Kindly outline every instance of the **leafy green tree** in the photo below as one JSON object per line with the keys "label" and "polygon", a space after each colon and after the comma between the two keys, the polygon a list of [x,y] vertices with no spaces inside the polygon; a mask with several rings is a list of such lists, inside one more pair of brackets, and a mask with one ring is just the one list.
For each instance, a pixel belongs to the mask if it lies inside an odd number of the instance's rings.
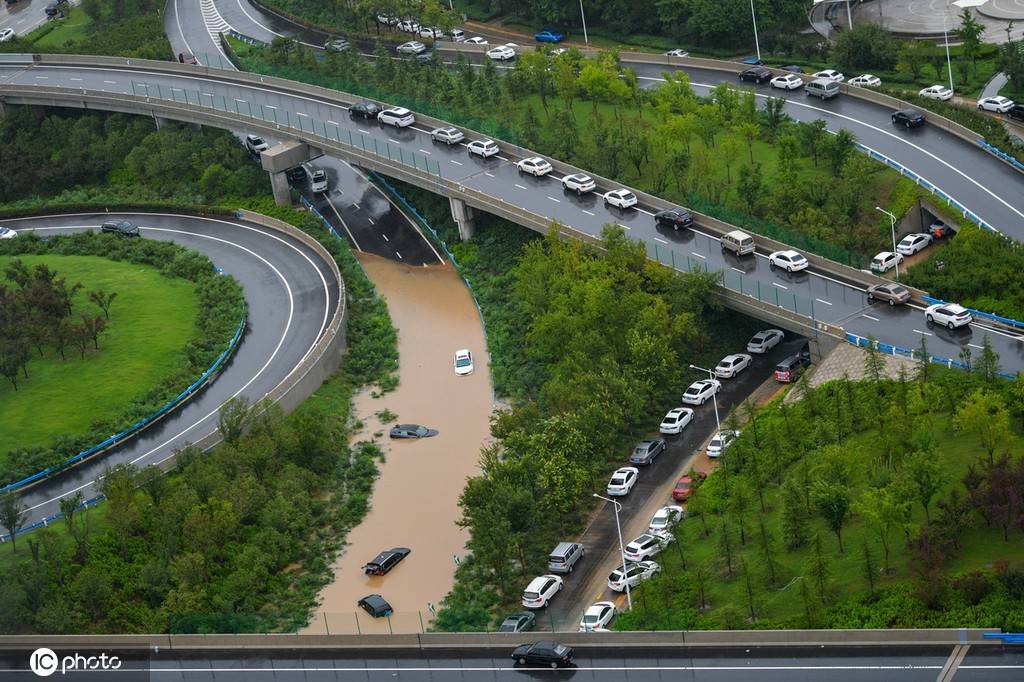
{"label": "leafy green tree", "polygon": [[805,147],[812,158],[815,167],[817,167],[819,156],[825,146],[828,139],[827,123],[821,119],[817,119],[810,123],[804,123],[800,125],[799,130]]}
{"label": "leafy green tree", "polygon": [[834,175],[839,175],[839,174],[856,148],[856,137],[844,128],[839,131],[836,135],[832,137],[828,150],[831,167]]}
{"label": "leafy green tree", "polygon": [[760,127],[755,123],[747,121],[742,121],[734,125],[733,131],[747,143],[750,162],[754,166],[753,143],[757,140],[760,134]]}
{"label": "leafy green tree", "polygon": [[810,535],[809,522],[806,504],[796,479],[791,475],[785,479],[781,491],[783,507],[782,512],[782,533],[784,542],[787,548],[794,549],[801,547],[806,543]]}
{"label": "leafy green tree", "polygon": [[991,384],[996,380],[1001,369],[999,362],[999,354],[994,351],[991,345],[988,334],[984,334],[981,353],[973,369],[981,379],[986,383]]}
{"label": "leafy green tree", "polygon": [[898,45],[892,34],[878,24],[872,23],[861,23],[848,30],[841,32],[834,41],[831,52],[833,61],[845,68],[867,70],[872,69],[888,71],[892,69],[898,58]]}
{"label": "leafy green tree", "polygon": [[954,416],[954,425],[957,431],[976,434],[978,436],[987,454],[989,463],[993,463],[996,450],[1007,442],[1011,433],[1008,413],[1001,395],[976,388],[965,400]]}
{"label": "leafy green tree", "polygon": [[0,526],[6,529],[11,538],[13,551],[17,553],[16,542],[16,537],[18,532],[24,524],[28,516],[28,510],[21,501],[20,496],[16,493],[12,491],[0,493]]}
{"label": "leafy green tree", "polygon": [[910,489],[925,511],[926,518],[930,520],[930,505],[932,500],[941,488],[945,479],[944,473],[934,451],[919,450],[908,460],[904,469]]}
{"label": "leafy green tree", "polygon": [[812,578],[817,589],[819,602],[826,603],[828,599],[829,580],[832,572],[830,559],[823,550],[820,535],[815,534],[811,541],[811,551],[806,561],[805,570],[807,575]]}
{"label": "leafy green tree", "polygon": [[[880,395],[882,391],[881,381],[885,374],[886,365],[885,360],[881,355],[877,347],[877,342],[873,337],[869,336],[867,345],[865,349],[866,352],[864,362],[864,373],[874,386],[876,393]],[[875,401],[879,408],[881,406],[881,401]]]}
{"label": "leafy green tree", "polygon": [[895,531],[905,528],[910,519],[910,504],[901,490],[891,484],[881,488],[867,488],[852,505],[853,510],[869,527],[882,546],[883,554],[883,571],[889,572],[892,536]]}
{"label": "leafy green tree", "polygon": [[763,120],[769,131],[770,140],[774,142],[778,132],[782,125],[789,117],[784,113],[785,99],[774,97],[768,97],[765,101],[762,111]]}
{"label": "leafy green tree", "polygon": [[252,413],[252,408],[247,398],[243,396],[228,399],[220,408],[218,419],[218,428],[224,441],[231,446],[237,444],[243,432],[250,424]]}
{"label": "leafy green tree", "polygon": [[731,167],[735,162],[741,150],[741,141],[735,137],[730,135],[723,140],[719,148],[719,155],[726,170],[726,179],[727,183],[731,183]]}
{"label": "leafy green tree", "polygon": [[836,480],[820,479],[815,482],[813,489],[813,498],[818,511],[821,516],[837,538],[840,554],[844,552],[842,537],[842,529],[849,517],[851,500],[848,486]]}

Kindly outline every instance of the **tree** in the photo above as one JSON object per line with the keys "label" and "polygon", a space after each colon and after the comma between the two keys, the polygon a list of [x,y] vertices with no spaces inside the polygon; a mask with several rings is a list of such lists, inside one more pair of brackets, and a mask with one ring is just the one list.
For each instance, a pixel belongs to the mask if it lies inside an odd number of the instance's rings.
{"label": "tree", "polygon": [[843,483],[835,480],[818,479],[815,483],[813,489],[814,501],[819,513],[836,536],[838,541],[840,555],[844,552],[842,537],[842,529],[850,515],[850,494],[849,487]]}
{"label": "tree", "polygon": [[821,603],[827,602],[828,585],[828,581],[831,574],[830,558],[823,552],[821,540],[819,535],[815,534],[811,542],[811,552],[808,557],[805,568],[806,572],[814,581],[814,583],[818,590],[818,596]]}
{"label": "tree", "polygon": [[944,481],[944,472],[936,457],[934,452],[919,450],[909,459],[904,470],[910,489],[925,511],[926,519],[930,520],[930,503],[941,487]]}
{"label": "tree", "polygon": [[740,557],[740,568],[743,574],[744,580],[745,593],[747,598],[748,611],[751,623],[755,621],[757,617],[755,607],[755,591],[750,569],[745,558]]}
{"label": "tree", "polygon": [[251,407],[247,397],[237,396],[226,401],[219,409],[218,428],[225,443],[232,445],[236,445],[241,437],[243,432],[249,425],[251,414]]}
{"label": "tree", "polygon": [[892,532],[905,527],[910,517],[910,503],[906,501],[901,491],[891,484],[883,488],[868,488],[853,505],[854,510],[867,524],[883,547],[883,570],[888,574]]}
{"label": "tree", "polygon": [[1005,42],[1000,48],[998,63],[998,67],[1008,78],[1013,85],[1015,89],[1024,86],[1024,48],[1024,41],[1019,40]]}
{"label": "tree", "polygon": [[727,572],[730,578],[733,577],[733,567],[735,551],[733,535],[731,527],[727,521],[723,520],[719,529],[718,544],[718,549],[720,558],[725,561]]}
{"label": "tree", "polygon": [[764,122],[770,133],[770,140],[774,142],[779,129],[788,118],[784,112],[785,100],[777,97],[768,97],[765,102],[762,110]]}
{"label": "tree", "polygon": [[759,548],[765,569],[767,573],[769,586],[774,586],[777,584],[778,572],[778,563],[776,557],[774,545],[774,539],[771,533],[766,526],[764,514],[759,517],[758,534]]}
{"label": "tree", "polygon": [[840,66],[852,69],[862,69],[891,70],[897,61],[898,49],[897,42],[890,33],[879,25],[874,23],[863,23],[840,33],[833,43],[832,52],[833,61]]}
{"label": "tree", "polygon": [[795,479],[792,474],[784,482],[781,491],[783,505],[782,516],[782,530],[784,542],[787,548],[795,549],[805,545],[809,537],[809,527],[807,510],[803,496]]}
{"label": "tree", "polygon": [[902,44],[898,52],[898,66],[905,71],[910,73],[915,80],[920,78],[923,66],[927,58],[926,46],[921,41],[913,40],[905,40]]}
{"label": "tree", "polygon": [[548,112],[548,96],[552,93],[553,83],[552,73],[549,67],[549,60],[548,55],[540,51],[524,51],[518,55],[516,62],[515,73],[521,76],[528,88],[540,96],[542,105],[545,111]]}
{"label": "tree", "polygon": [[875,591],[876,570],[874,562],[874,557],[866,541],[862,545],[862,556],[864,572],[866,578],[869,584],[869,595],[874,597]]}
{"label": "tree", "polygon": [[984,382],[990,384],[994,382],[1001,370],[999,363],[999,354],[994,351],[991,345],[988,334],[985,334],[983,338],[982,351],[974,367],[975,372],[979,375]]}
{"label": "tree", "polygon": [[747,143],[750,163],[754,165],[753,144],[758,138],[760,134],[760,128],[757,124],[752,122],[743,121],[736,124],[733,129],[735,133]]}
{"label": "tree", "polygon": [[971,10],[965,7],[960,13],[961,25],[953,31],[961,40],[961,47],[963,55],[970,60],[972,67],[976,67],[976,59],[981,46],[981,39],[985,32],[985,27],[976,20]]}
{"label": "tree", "polygon": [[846,163],[856,148],[856,137],[844,128],[833,137],[829,146],[829,157],[833,174],[838,176]]}
{"label": "tree", "polygon": [[993,464],[995,451],[1009,440],[1010,434],[1009,416],[1002,398],[998,394],[976,389],[964,401],[954,416],[954,427],[961,432],[974,433],[979,437],[988,457],[989,464]]}
{"label": "tree", "polygon": [[881,381],[885,373],[886,365],[885,361],[878,350],[876,341],[873,337],[869,336],[866,348],[866,353],[864,361],[864,373],[875,387],[877,393],[881,395],[882,390],[881,385]]}
{"label": "tree", "polygon": [[741,150],[741,143],[735,136],[728,136],[723,141],[719,150],[719,155],[726,169],[726,179],[727,183],[731,183],[731,168]]}
{"label": "tree", "polygon": [[827,123],[822,119],[817,119],[810,123],[802,123],[799,128],[802,140],[806,149],[812,158],[814,166],[817,167],[819,156],[828,138]]}
{"label": "tree", "polygon": [[919,382],[926,384],[930,377],[931,361],[930,354],[928,350],[926,340],[922,334],[919,348],[916,350],[914,356],[916,360],[916,377]]}
{"label": "tree", "polygon": [[0,526],[4,527],[10,535],[14,552],[16,552],[16,536],[24,524],[28,517],[28,510],[21,501],[20,497],[14,491],[8,491],[0,494]]}

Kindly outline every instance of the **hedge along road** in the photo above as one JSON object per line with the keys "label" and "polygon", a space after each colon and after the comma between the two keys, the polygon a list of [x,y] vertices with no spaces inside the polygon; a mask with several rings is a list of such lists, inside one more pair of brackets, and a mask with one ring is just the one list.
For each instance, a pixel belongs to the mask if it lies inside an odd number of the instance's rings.
{"label": "hedge along road", "polygon": [[200,252],[242,285],[248,307],[248,328],[236,352],[219,376],[186,405],[118,448],[24,491],[22,501],[30,509],[26,525],[59,512],[59,500],[80,490],[85,500],[97,496],[97,479],[106,467],[125,462],[140,468],[165,462],[174,451],[213,432],[217,426],[219,406],[236,394],[257,401],[282,381],[307,355],[325,331],[338,301],[339,285],[328,266],[314,250],[296,240],[265,227],[243,221],[163,214],[78,214],[3,220],[0,224],[21,231],[35,230],[42,235],[94,229],[105,219],[122,217],[139,223],[143,238],[168,240]]}

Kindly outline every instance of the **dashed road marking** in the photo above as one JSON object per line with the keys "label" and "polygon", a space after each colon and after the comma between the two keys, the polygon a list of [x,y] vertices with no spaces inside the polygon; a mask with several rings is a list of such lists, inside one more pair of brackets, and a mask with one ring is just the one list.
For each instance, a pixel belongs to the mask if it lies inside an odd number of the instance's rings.
{"label": "dashed road marking", "polygon": [[788,290],[788,287],[785,286],[775,282],[772,282],[772,285],[776,287],[780,288],[784,290]]}
{"label": "dashed road marking", "polygon": [[432,153],[419,147],[418,151],[424,154],[429,155]]}
{"label": "dashed road marking", "polygon": [[560,201],[559,199],[549,196],[547,198],[552,201],[557,203],[561,203],[561,199]]}
{"label": "dashed road marking", "polygon": [[387,242],[389,242],[390,241],[386,234],[382,233],[381,234],[382,238]]}
{"label": "dashed road marking", "polygon": [[878,322],[879,318],[871,316],[872,315],[862,314],[862,317],[866,318],[873,321]]}
{"label": "dashed road marking", "polygon": [[691,251],[691,254],[699,258],[706,260],[706,256],[703,255],[696,252]]}
{"label": "dashed road marking", "polygon": [[821,303],[831,306],[833,305],[832,303],[819,298],[815,298],[815,300]]}
{"label": "dashed road marking", "polygon": [[917,329],[913,329],[912,331],[926,336],[931,336],[933,335],[929,332],[923,331]]}
{"label": "dashed road marking", "polygon": [[461,166],[463,165],[462,163],[454,160],[450,160],[451,163]]}
{"label": "dashed road marking", "polygon": [[582,209],[582,212],[586,214],[591,216],[595,216],[595,214],[594,213],[584,209]]}
{"label": "dashed road marking", "polygon": [[528,188],[517,183],[516,182],[515,187],[525,190],[529,189]]}
{"label": "dashed road marking", "polygon": [[663,244],[668,244],[668,242],[662,239],[655,237],[654,240]]}

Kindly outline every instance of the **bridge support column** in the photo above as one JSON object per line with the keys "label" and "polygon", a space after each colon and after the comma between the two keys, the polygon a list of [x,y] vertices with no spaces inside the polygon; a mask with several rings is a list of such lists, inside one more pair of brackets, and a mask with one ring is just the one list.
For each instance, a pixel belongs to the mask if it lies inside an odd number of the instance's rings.
{"label": "bridge support column", "polygon": [[153,115],[158,130],[162,129],[165,125],[169,124],[173,120]]}
{"label": "bridge support column", "polygon": [[467,241],[471,239],[475,230],[475,212],[473,208],[465,204],[463,200],[452,197],[450,200],[451,214],[458,227],[460,239],[463,241]]}
{"label": "bridge support column", "polygon": [[276,205],[281,206],[290,206],[292,202],[289,185],[285,172],[269,172],[272,188],[272,190]]}
{"label": "bridge support column", "polygon": [[5,118],[6,114],[6,110],[4,102],[0,99],[0,119]]}

